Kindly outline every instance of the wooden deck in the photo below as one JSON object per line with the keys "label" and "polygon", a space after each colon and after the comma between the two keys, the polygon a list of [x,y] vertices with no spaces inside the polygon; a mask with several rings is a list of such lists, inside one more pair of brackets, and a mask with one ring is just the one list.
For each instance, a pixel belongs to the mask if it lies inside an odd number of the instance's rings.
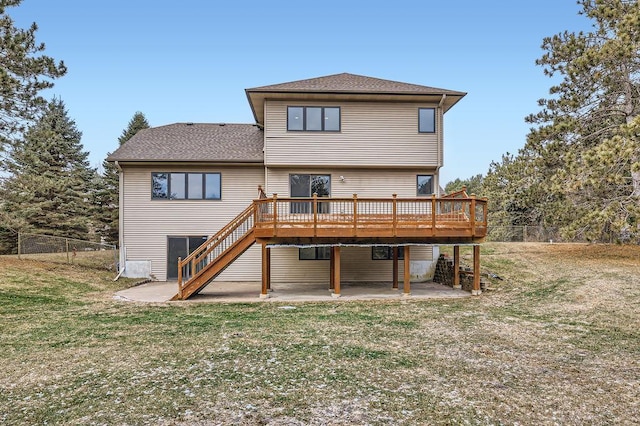
{"label": "wooden deck", "polygon": [[351,198],[279,198],[275,195],[271,198],[255,200],[254,234],[257,240],[266,244],[357,243],[362,244],[407,243],[481,243],[487,235],[487,215],[486,200],[473,197],[463,198],[396,198],[359,198],[355,195]]}
{"label": "wooden deck", "polygon": [[[199,292],[256,242],[262,246],[262,296],[267,297],[270,286],[271,245],[302,245],[319,244],[331,246],[330,271],[330,287],[335,295],[340,296],[340,268],[341,246],[351,244],[404,246],[404,294],[410,295],[410,244],[454,244],[454,257],[459,258],[458,244],[474,244],[474,283],[473,294],[479,294],[479,243],[484,240],[487,230],[487,200],[468,197],[464,190],[444,197],[414,198],[358,198],[356,194],[351,198],[327,198],[314,196],[309,198],[278,198],[277,194],[267,199],[259,187],[260,199],[256,200],[235,218],[184,259],[178,259],[178,291],[172,300],[184,300]],[[393,274],[394,288],[398,287],[398,249],[393,248]]]}

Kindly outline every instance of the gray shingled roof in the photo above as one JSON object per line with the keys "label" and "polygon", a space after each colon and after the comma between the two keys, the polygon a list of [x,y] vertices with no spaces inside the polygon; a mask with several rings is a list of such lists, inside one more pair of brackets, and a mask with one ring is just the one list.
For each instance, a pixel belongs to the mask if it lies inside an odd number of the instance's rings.
{"label": "gray shingled roof", "polygon": [[257,123],[264,125],[264,100],[269,99],[312,99],[360,100],[394,102],[421,102],[440,103],[445,113],[467,94],[457,91],[394,81],[346,73],[333,75],[247,89],[245,91],[255,119]]}
{"label": "gray shingled roof", "polygon": [[186,123],[178,123],[141,130],[133,137],[108,157],[108,161],[173,161],[196,162],[202,161],[225,162],[263,162],[263,131],[255,125],[251,124]]}
{"label": "gray shingled roof", "polygon": [[341,73],[327,76],[290,82],[247,89],[247,92],[334,92],[357,93],[374,93],[397,94],[403,93],[422,94],[442,94],[464,96],[466,93],[456,91],[425,86],[382,79],[346,73]]}

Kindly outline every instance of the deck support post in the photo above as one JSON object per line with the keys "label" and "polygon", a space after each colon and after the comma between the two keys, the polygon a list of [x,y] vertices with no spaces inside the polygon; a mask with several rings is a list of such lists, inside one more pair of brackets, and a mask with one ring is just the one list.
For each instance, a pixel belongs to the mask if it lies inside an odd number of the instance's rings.
{"label": "deck support post", "polygon": [[474,263],[473,270],[474,274],[473,275],[473,282],[472,295],[481,295],[480,282],[480,245],[473,245],[473,265]]}
{"label": "deck support post", "polygon": [[183,284],[182,269],[183,269],[181,264],[182,260],[181,257],[178,257],[178,269],[177,273],[178,277],[177,276],[178,284],[178,300],[184,300],[183,297]]}
{"label": "deck support post", "polygon": [[333,297],[340,297],[341,293],[340,270],[340,246],[333,246],[332,249],[334,261],[333,282],[334,280],[334,291],[332,294]]}
{"label": "deck support post", "polygon": [[335,254],[333,248],[334,247],[331,247],[330,254],[330,277],[329,290],[334,290],[335,286]]}
{"label": "deck support post", "polygon": [[267,248],[267,244],[262,244],[262,287],[261,291],[260,298],[269,298],[268,292],[271,288],[270,279],[270,248]]}
{"label": "deck support post", "polygon": [[453,249],[454,264],[453,267],[453,289],[461,289],[460,278],[460,246],[455,245]]}
{"label": "deck support post", "polygon": [[392,250],[393,250],[393,286],[392,288],[397,290],[398,288],[398,278],[399,272],[398,257],[399,259],[398,253],[399,251],[397,246],[394,246]]}
{"label": "deck support post", "polygon": [[411,292],[410,287],[410,276],[411,278],[410,269],[410,246],[404,246],[404,281],[403,296],[406,297],[410,296]]}

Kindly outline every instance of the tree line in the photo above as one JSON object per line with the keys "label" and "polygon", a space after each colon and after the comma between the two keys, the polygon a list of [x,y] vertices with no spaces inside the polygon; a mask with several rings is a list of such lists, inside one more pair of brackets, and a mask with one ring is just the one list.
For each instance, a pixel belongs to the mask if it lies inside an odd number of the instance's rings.
{"label": "tree line", "polygon": [[538,100],[540,110],[524,118],[532,126],[524,145],[516,154],[505,153],[500,160],[492,162],[486,175],[450,182],[444,190],[453,191],[464,185],[473,187],[473,193],[489,198],[490,226],[538,226],[558,229],[564,238],[596,241],[639,242],[640,237],[640,7],[637,0],[580,0],[581,14],[588,18],[592,25],[589,32],[564,32],[543,39],[544,54],[536,62],[548,77],[560,77],[559,83],[550,87],[549,97]]}
{"label": "tree line", "polygon": [[[0,168],[0,254],[16,253],[18,232],[37,233],[118,244],[118,171],[113,164],[104,161],[100,172],[89,164],[88,155],[81,142],[82,135],[61,99],[46,100],[39,92],[53,87],[53,80],[66,74],[67,69],[62,61],[58,62],[42,53],[46,45],[36,42],[37,25],[33,23],[29,29],[16,28],[6,9],[19,5],[22,0],[0,0],[0,154],[2,161]],[[142,112],[136,112],[118,140],[121,145],[142,129],[150,127]]]}

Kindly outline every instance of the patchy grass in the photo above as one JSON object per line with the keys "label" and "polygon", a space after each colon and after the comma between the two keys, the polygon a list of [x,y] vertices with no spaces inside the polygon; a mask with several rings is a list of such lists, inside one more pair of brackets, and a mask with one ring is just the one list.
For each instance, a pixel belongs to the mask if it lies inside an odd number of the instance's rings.
{"label": "patchy grass", "polygon": [[[277,303],[227,304],[178,303],[146,305],[113,301],[112,292],[131,282],[111,282],[114,273],[0,257],[0,356],[3,360],[3,373],[0,377],[0,424],[271,424],[276,425],[401,424],[634,424],[640,416],[640,247],[588,245],[493,243],[483,246],[482,268],[505,278],[491,283],[493,290],[476,298],[459,300],[298,303],[290,310]],[[463,248],[463,260],[471,255]]]}

